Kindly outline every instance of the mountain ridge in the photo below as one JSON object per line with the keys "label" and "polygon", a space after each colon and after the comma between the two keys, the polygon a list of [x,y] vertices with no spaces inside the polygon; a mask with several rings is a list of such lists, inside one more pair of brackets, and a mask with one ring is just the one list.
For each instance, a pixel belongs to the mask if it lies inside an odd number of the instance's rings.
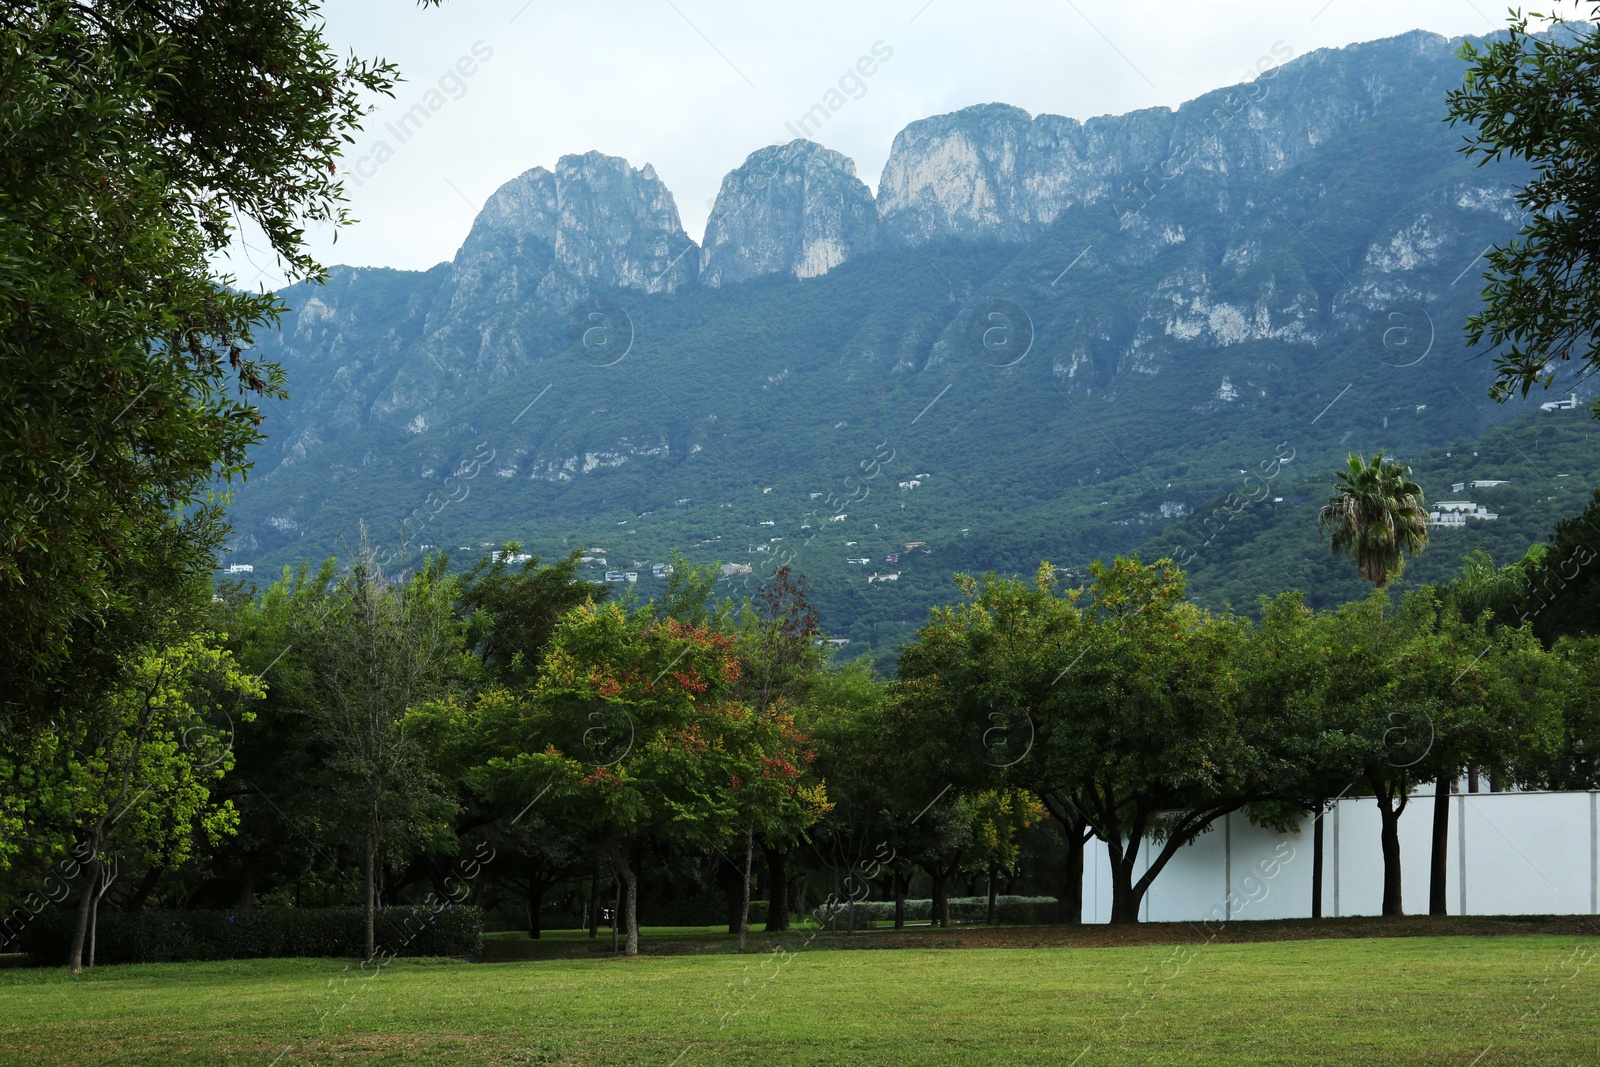
{"label": "mountain ridge", "polygon": [[[1462,350],[1457,327],[1477,301],[1465,278],[1484,246],[1514,233],[1518,165],[1472,166],[1443,124],[1443,92],[1463,71],[1444,38],[1415,34],[1286,62],[1250,101],[1234,88],[1199,97],[1192,112],[1146,112],[1123,124],[1077,124],[1117,139],[1087,178],[1066,167],[1043,185],[1028,176],[1060,153],[1065,120],[982,106],[914,123],[898,158],[905,180],[872,198],[847,158],[804,140],[756,151],[725,180],[704,248],[687,237],[655,172],[591,152],[526,172],[493,195],[454,259],[425,272],[331,270],[327,287],[286,290],[292,310],[260,347],[288,369],[295,402],[267,410],[273,430],[234,506],[236,560],[271,566],[352,542],[363,519],[384,540],[452,549],[517,538],[542,553],[626,544],[630,564],[683,550],[693,559],[752,566],[728,579],[742,588],[785,561],[811,575],[826,615],[850,638],[886,648],[950,590],[940,575],[959,569],[1030,573],[1042,557],[1070,566],[1149,543],[1230,489],[1230,480],[1289,438],[1305,469],[1334,465],[1348,449],[1421,455],[1534,405],[1478,410],[1491,370]],[[1507,522],[1543,524],[1531,501]],[[950,161],[987,169],[982,189]]]}

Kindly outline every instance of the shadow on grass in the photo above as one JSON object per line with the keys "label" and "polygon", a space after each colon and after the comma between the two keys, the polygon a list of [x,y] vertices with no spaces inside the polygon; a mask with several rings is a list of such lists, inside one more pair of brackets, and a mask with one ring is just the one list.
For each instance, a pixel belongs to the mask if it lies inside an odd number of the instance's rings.
{"label": "shadow on grass", "polygon": [[[784,933],[749,932],[746,951],[761,954],[780,947],[792,952],[799,947],[838,949],[917,949],[1095,947],[1200,943],[1242,943],[1320,939],[1523,935],[1600,936],[1600,916],[1408,916],[1234,921],[1227,923],[1183,922],[1069,926],[989,926],[977,923],[938,927],[922,924],[897,930],[885,925],[848,934],[820,931],[811,923]],[[591,940],[583,930],[547,930],[538,941],[521,931],[485,934],[484,962],[492,963],[613,956],[609,930]],[[738,937],[722,927],[647,927],[641,927],[640,952],[648,956],[736,953]]]}

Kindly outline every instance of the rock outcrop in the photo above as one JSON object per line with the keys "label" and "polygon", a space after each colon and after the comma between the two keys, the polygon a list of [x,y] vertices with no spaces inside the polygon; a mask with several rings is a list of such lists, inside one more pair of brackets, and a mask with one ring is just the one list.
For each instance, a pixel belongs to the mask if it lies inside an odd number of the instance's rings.
{"label": "rock outcrop", "polygon": [[801,279],[820,275],[880,243],[879,217],[869,188],[857,178],[853,160],[807,140],[796,140],[786,145],[768,147],[751,154],[742,166],[725,176],[709,219],[700,258],[700,281],[715,287],[773,273],[786,273]]}
{"label": "rock outcrop", "polygon": [[695,281],[697,247],[683,230],[674,199],[649,164],[636,170],[625,159],[591,152],[561,157],[553,173],[539,166],[506,183],[488,199],[455,260],[457,274],[483,273],[488,266],[517,266],[543,274],[555,271],[578,283],[668,293]]}

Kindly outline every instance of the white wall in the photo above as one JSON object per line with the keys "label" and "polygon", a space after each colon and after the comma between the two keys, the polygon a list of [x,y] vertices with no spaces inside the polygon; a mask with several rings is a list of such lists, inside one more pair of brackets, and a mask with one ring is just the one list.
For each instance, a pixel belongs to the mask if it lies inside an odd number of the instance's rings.
{"label": "white wall", "polygon": [[[1600,792],[1459,793],[1451,797],[1447,875],[1447,907],[1449,914],[1600,914]],[[1281,834],[1252,825],[1241,813],[1233,813],[1178,851],[1147,892],[1140,916],[1147,921],[1199,921],[1230,916],[1241,920],[1310,917],[1313,858],[1311,820],[1305,819],[1298,833]],[[1381,911],[1383,879],[1379,815],[1375,799],[1343,798],[1325,815],[1323,915],[1378,915]],[[1434,797],[1430,789],[1412,796],[1400,819],[1403,906],[1408,915],[1427,913]],[[1085,856],[1084,922],[1102,923],[1110,921],[1110,872],[1104,843],[1092,841]],[[1151,842],[1144,842],[1138,864],[1141,874],[1149,862]]]}

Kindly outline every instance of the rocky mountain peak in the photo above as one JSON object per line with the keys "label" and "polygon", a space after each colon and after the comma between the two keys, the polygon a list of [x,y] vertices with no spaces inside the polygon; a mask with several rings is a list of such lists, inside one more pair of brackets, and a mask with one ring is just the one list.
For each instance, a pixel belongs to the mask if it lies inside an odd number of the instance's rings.
{"label": "rocky mountain peak", "polygon": [[487,262],[503,261],[546,274],[554,271],[576,282],[655,292],[674,290],[694,281],[696,247],[682,228],[674,199],[649,163],[636,170],[623,158],[592,152],[561,157],[553,172],[537,166],[503,185],[486,201],[454,262],[459,275],[482,274]]}
{"label": "rocky mountain peak", "polygon": [[844,155],[802,138],[786,144],[770,146],[753,153],[724,179],[709,218],[700,260],[700,279],[711,287],[773,273],[786,273],[802,279],[820,275],[880,243],[878,214],[869,188],[856,177],[855,163]]}
{"label": "rocky mountain peak", "polygon": [[694,280],[696,247],[683,230],[674,199],[651,165],[636,170],[624,159],[592,151],[585,154],[562,156],[554,174],[559,215],[554,248],[556,265],[581,280],[650,292],[673,291]]}
{"label": "rocky mountain peak", "polygon": [[913,242],[938,236],[985,237],[1012,241],[1025,240],[1032,233],[1033,212],[1025,179],[1044,169],[1030,157],[1029,135],[1033,120],[1027,111],[1007,105],[989,103],[914,122],[896,135],[879,184],[878,210],[890,230]]}

